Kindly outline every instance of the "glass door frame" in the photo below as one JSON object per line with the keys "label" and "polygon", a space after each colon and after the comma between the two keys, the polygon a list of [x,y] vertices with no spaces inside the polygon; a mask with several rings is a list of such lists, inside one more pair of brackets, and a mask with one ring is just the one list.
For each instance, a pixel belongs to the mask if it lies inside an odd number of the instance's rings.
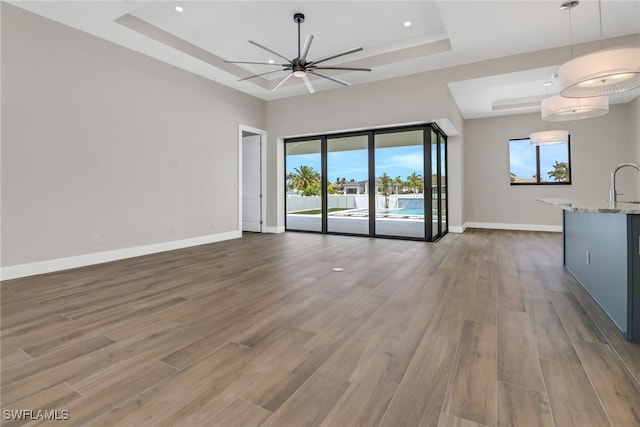
{"label": "glass door frame", "polygon": [[[437,147],[436,152],[437,159],[436,160],[436,188],[437,224],[437,233],[433,235],[433,217],[431,220],[430,232],[434,241],[442,237],[448,233],[448,166],[447,155],[448,147],[446,135],[433,123],[429,140],[430,147],[429,152],[429,157],[431,154],[431,145],[433,144],[432,135],[436,135],[436,143]],[[431,203],[433,203],[433,179],[429,180]],[[446,189],[444,193],[444,199],[442,190],[443,186],[442,180],[444,175],[445,182],[444,189]],[[444,201],[444,208],[445,214],[443,223],[443,199]],[[444,147],[444,153],[441,152]]]}
{"label": "glass door frame", "polygon": [[[289,229],[287,225],[286,204],[285,200],[285,230],[315,233],[411,240],[434,242],[438,240],[448,233],[448,181],[447,136],[435,123],[424,124],[372,129],[359,131],[334,133],[284,139],[284,165],[285,199],[287,193],[287,144],[315,140],[320,140],[321,144],[321,201],[321,231],[314,231]],[[425,196],[424,238],[386,235],[376,234],[376,216],[375,147],[375,135],[412,131],[423,130],[423,169],[424,195],[429,197],[429,207]],[[327,187],[329,183],[327,172],[328,139],[360,136],[368,136],[368,178],[369,234],[360,234],[328,231],[328,194]],[[434,132],[437,136],[437,148],[436,152],[437,172],[437,221],[438,232],[433,236],[433,217],[432,204],[433,184],[432,175],[431,136]],[[443,219],[443,195],[442,176],[443,168],[445,177],[444,196],[444,222]],[[425,176],[429,173],[429,179]],[[444,155],[444,165],[442,161]]]}
{"label": "glass door frame", "polygon": [[423,162],[422,166],[423,172],[423,196],[424,200],[423,237],[395,236],[397,235],[378,234],[375,225],[376,218],[375,209],[376,197],[373,198],[373,207],[371,218],[374,226],[370,229],[372,237],[409,240],[428,241],[433,241],[431,238],[431,221],[427,221],[427,205],[425,195],[427,194],[426,175],[426,167],[430,165],[430,147],[431,126],[427,125],[412,125],[400,127],[379,129],[373,131],[372,136],[370,152],[371,157],[370,162],[370,182],[372,183],[373,193],[370,187],[370,194],[376,194],[375,171],[375,136],[388,134],[418,131],[422,130],[423,134]]}

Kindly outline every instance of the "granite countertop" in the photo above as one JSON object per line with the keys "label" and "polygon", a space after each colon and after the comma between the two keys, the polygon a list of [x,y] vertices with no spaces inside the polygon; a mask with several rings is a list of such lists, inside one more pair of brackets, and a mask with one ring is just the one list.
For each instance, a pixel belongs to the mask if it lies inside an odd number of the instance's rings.
{"label": "granite countertop", "polygon": [[638,202],[618,201],[615,208],[611,208],[608,201],[574,201],[570,199],[548,198],[538,198],[535,200],[545,203],[560,207],[565,210],[569,211],[578,212],[605,213],[636,214],[640,214],[640,203]]}

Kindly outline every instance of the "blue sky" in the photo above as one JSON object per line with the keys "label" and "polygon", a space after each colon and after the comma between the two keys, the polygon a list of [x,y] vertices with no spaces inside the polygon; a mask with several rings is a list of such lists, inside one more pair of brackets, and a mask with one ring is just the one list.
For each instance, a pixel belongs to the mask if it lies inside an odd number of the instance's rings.
{"label": "blue sky", "polygon": [[[414,172],[423,176],[423,151],[422,146],[406,146],[399,147],[380,148],[376,150],[376,176],[380,176],[383,172],[392,177],[400,176],[404,180]],[[367,166],[368,162],[367,149],[349,151],[331,152],[327,155],[328,167],[328,182],[334,182],[338,178],[344,178],[348,181],[352,179],[358,181],[367,180]],[[320,153],[315,154],[293,155],[287,156],[287,174],[304,165],[313,167],[316,171],[320,172]]]}

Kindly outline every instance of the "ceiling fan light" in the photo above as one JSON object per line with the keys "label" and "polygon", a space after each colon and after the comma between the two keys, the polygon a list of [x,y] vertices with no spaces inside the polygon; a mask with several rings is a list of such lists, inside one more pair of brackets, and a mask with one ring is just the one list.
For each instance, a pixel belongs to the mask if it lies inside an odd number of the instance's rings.
{"label": "ceiling fan light", "polygon": [[569,138],[568,131],[564,130],[547,130],[545,131],[535,132],[530,134],[530,144],[533,146],[537,146],[558,144],[567,143]]}
{"label": "ceiling fan light", "polygon": [[303,70],[296,70],[292,72],[295,77],[301,78],[305,76],[305,71]]}
{"label": "ceiling fan light", "polygon": [[542,110],[542,120],[549,121],[568,121],[586,119],[601,116],[607,114],[609,110],[609,101],[608,96],[603,96],[584,98],[566,98],[559,95],[555,95],[544,99],[541,104]]}
{"label": "ceiling fan light", "polygon": [[559,81],[561,89],[560,93],[563,97],[576,98],[595,97],[623,92],[640,87],[640,47],[625,47],[601,50],[575,58],[562,65],[559,69]]}

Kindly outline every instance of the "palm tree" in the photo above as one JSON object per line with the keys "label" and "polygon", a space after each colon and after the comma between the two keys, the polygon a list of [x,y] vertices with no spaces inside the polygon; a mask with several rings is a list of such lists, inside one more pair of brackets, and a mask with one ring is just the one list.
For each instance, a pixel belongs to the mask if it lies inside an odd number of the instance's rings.
{"label": "palm tree", "polygon": [[317,186],[319,189],[320,178],[320,174],[311,167],[309,166],[300,166],[300,168],[294,168],[294,172],[287,175],[287,178],[291,187],[296,189],[301,192],[308,193],[308,189],[311,189]]}
{"label": "palm tree", "polygon": [[405,184],[401,177],[402,176],[397,176],[393,179],[393,183],[395,187],[395,192],[396,196],[400,191],[400,188]]}
{"label": "palm tree", "polygon": [[407,185],[414,190],[414,194],[417,194],[422,191],[423,187],[424,187],[423,180],[422,176],[414,172],[409,176],[407,178]]}
{"label": "palm tree", "polygon": [[294,190],[295,188],[294,184],[293,183],[294,180],[296,175],[292,172],[290,173],[288,173],[286,177],[286,181],[287,189],[290,190]]}
{"label": "palm tree", "polygon": [[390,190],[393,180],[392,178],[385,173],[384,172],[380,178],[379,177],[380,192],[384,197],[384,203],[383,208],[388,209],[389,207],[389,198]]}
{"label": "palm tree", "polygon": [[400,189],[404,184],[404,182],[401,177],[402,176],[395,176],[397,177],[393,178],[392,183],[394,187],[396,199],[395,197],[395,206],[397,209],[399,200],[398,196]]}
{"label": "palm tree", "polygon": [[555,161],[553,166],[554,170],[547,172],[548,176],[553,179],[557,182],[564,182],[568,180],[568,164],[565,162],[561,162]]}

